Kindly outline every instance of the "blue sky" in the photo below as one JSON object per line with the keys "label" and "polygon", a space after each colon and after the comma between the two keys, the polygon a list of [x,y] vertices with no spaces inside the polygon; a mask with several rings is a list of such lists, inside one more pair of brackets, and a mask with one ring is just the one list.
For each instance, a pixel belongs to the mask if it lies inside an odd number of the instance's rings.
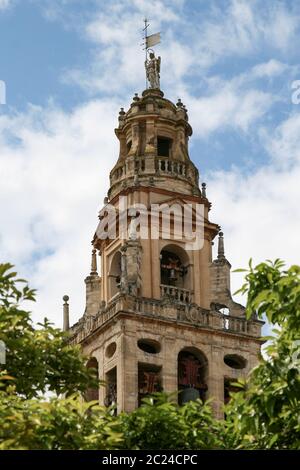
{"label": "blue sky", "polygon": [[[195,0],[117,0],[108,2],[99,0],[0,0],[0,79],[6,82],[7,104],[0,106],[0,205],[1,209],[0,254],[2,259],[12,261],[39,291],[39,301],[35,309],[36,319],[42,313],[60,324],[61,296],[67,292],[70,296],[73,322],[83,313],[84,289],[83,279],[89,270],[90,242],[97,220],[97,213],[108,188],[108,174],[119,152],[114,134],[119,107],[128,107],[135,92],[141,93],[144,87],[143,52],[140,47],[144,15],[150,19],[150,32],[162,31],[162,42],[156,49],[162,58],[161,86],[167,97],[175,102],[179,96],[186,105],[194,132],[190,144],[191,157],[199,168],[202,181],[208,182],[208,196],[213,204],[211,219],[221,225],[225,233],[226,253],[234,268],[246,265],[251,255],[255,261],[280,257],[293,264],[299,260],[300,140],[300,107],[291,101],[293,81],[300,79],[299,49],[300,31],[300,3],[295,1]],[[241,284],[241,275],[233,275],[233,291]]]}

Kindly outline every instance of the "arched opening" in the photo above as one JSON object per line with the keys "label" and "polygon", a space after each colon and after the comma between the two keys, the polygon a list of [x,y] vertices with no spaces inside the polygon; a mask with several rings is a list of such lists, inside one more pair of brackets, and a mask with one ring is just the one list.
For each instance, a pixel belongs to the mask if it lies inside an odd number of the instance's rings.
{"label": "arched opening", "polygon": [[155,364],[150,364],[138,363],[138,406],[142,405],[142,399],[156,392],[162,391],[161,380],[161,366],[153,365]]}
{"label": "arched opening", "polygon": [[[106,385],[106,389],[105,406],[116,406],[117,402],[117,369],[118,368],[114,367],[106,373],[105,379]],[[116,413],[116,408],[115,410],[115,415]]]}
{"label": "arched opening", "polygon": [[189,401],[199,398],[205,402],[207,389],[208,361],[203,353],[195,348],[186,348],[179,352],[178,359],[178,390],[180,391],[178,400],[181,405]]}
{"label": "arched opening", "polygon": [[142,338],[144,339],[139,339],[137,343],[139,348],[140,349],[144,352],[148,353],[149,354],[157,354],[160,352],[161,348],[160,343],[154,340],[150,339]]}
{"label": "arched opening", "polygon": [[184,249],[176,245],[168,245],[161,250],[160,257],[160,275],[161,297],[171,297],[176,299],[177,301],[186,303],[192,301],[190,292],[191,290],[191,275],[190,271],[189,258]]}
{"label": "arched opening", "polygon": [[109,294],[110,298],[114,297],[119,292],[121,277],[121,255],[120,251],[117,251],[113,256],[112,261],[111,259],[110,269],[108,277],[109,281]]}
{"label": "arched opening", "polygon": [[246,367],[247,363],[246,358],[245,360],[242,356],[235,354],[228,354],[224,356],[224,363],[229,367],[235,369],[243,369]]}
{"label": "arched opening", "polygon": [[127,150],[127,154],[129,154],[130,151],[132,146],[132,142],[133,141],[129,140],[126,145]]}
{"label": "arched opening", "polygon": [[170,157],[171,150],[172,144],[172,140],[168,138],[159,136],[157,138],[157,155],[160,157]]}
{"label": "arched opening", "polygon": [[[97,359],[95,357],[91,357],[88,361],[86,365],[87,369],[92,369],[93,374],[97,380],[99,377],[99,368]],[[98,400],[99,398],[99,392],[98,387],[96,388],[88,388],[85,393],[84,396],[85,400],[88,401]]]}
{"label": "arched opening", "polygon": [[213,302],[210,306],[212,310],[216,311],[222,315],[223,315],[222,320],[223,324],[223,328],[226,330],[230,329],[230,317],[229,319],[230,314],[230,310],[226,305]]}

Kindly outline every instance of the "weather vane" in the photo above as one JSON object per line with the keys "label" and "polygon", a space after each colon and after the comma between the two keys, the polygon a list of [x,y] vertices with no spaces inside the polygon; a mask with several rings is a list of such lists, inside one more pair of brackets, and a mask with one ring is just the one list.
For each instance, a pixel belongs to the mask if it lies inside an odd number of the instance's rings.
{"label": "weather vane", "polygon": [[149,88],[160,89],[160,68],[161,60],[160,56],[156,58],[154,51],[150,48],[161,42],[160,41],[160,32],[147,36],[147,30],[150,24],[145,17],[144,23],[145,25],[143,30],[144,34],[144,44],[143,42],[145,53],[145,59],[146,81],[146,88],[148,88],[148,81],[149,83]]}

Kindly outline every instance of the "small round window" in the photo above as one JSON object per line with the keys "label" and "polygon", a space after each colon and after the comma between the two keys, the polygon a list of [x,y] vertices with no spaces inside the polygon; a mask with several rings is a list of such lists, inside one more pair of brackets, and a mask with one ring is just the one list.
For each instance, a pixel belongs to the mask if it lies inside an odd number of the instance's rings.
{"label": "small round window", "polygon": [[156,341],[151,339],[141,339],[137,342],[139,349],[140,349],[145,352],[151,354],[156,354],[160,352],[161,348],[160,344]]}
{"label": "small round window", "polygon": [[242,369],[246,367],[247,363],[247,361],[241,356],[233,354],[229,354],[224,356],[224,363],[231,368],[236,369]]}
{"label": "small round window", "polygon": [[116,342],[113,342],[109,344],[106,349],[106,353],[105,353],[107,358],[110,358],[115,354],[117,346]]}

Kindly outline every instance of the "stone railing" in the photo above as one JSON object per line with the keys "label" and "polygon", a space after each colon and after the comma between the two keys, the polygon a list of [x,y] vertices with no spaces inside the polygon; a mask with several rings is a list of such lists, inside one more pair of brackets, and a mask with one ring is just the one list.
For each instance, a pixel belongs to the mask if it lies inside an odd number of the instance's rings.
{"label": "stone railing", "polygon": [[168,297],[172,298],[177,301],[179,302],[186,303],[190,303],[191,301],[191,293],[190,291],[186,289],[168,285],[161,284],[160,287],[161,298]]}
{"label": "stone railing", "polygon": [[229,331],[241,333],[248,333],[248,323],[249,323],[246,319],[237,317],[235,317],[228,315],[223,315],[222,318],[223,329],[227,331]]}
{"label": "stone railing", "polygon": [[174,175],[186,177],[188,173],[188,167],[185,163],[173,160],[171,160],[167,158],[158,157],[156,160],[156,171],[160,173],[166,173]]}
{"label": "stone railing", "polygon": [[160,174],[172,176],[186,180],[190,181],[197,185],[199,177],[198,171],[194,165],[190,162],[183,162],[176,160],[171,159],[167,157],[157,157],[155,160],[155,169],[157,174]]}
{"label": "stone railing", "polygon": [[146,175],[163,175],[174,176],[178,178],[198,184],[198,171],[192,162],[183,162],[169,158],[169,157],[140,156],[138,157],[128,157],[117,165],[111,172],[110,179],[112,185],[127,178],[132,177],[136,174],[141,176]]}
{"label": "stone railing", "polygon": [[112,302],[95,316],[85,316],[80,319],[78,323],[73,326],[69,331],[71,335],[70,343],[75,344],[83,340],[90,334],[116,315],[118,311],[122,310],[123,305],[120,297]]}
{"label": "stone railing", "polygon": [[[161,285],[162,292],[164,296],[161,300],[135,297],[120,294],[111,302],[102,308],[96,316],[83,316],[76,325],[69,330],[70,336],[70,344],[76,344],[82,342],[86,338],[118,314],[123,313],[133,315],[141,315],[154,318],[162,318],[168,321],[191,324],[199,327],[222,331],[231,334],[237,333],[258,338],[260,334],[262,322],[255,320],[247,320],[244,318],[225,315],[218,311],[205,309],[194,304],[189,300],[191,293],[185,289],[176,288],[172,286]],[[185,300],[183,301],[181,296],[185,296]]]}
{"label": "stone railing", "polygon": [[135,309],[136,313],[137,313],[154,316],[161,316],[162,310],[160,301],[147,299],[138,299],[136,300]]}
{"label": "stone railing", "polygon": [[128,157],[125,161],[119,164],[112,171],[110,176],[111,184],[113,184],[129,177],[133,177],[136,174],[143,174],[146,170],[146,161],[145,157]]}

